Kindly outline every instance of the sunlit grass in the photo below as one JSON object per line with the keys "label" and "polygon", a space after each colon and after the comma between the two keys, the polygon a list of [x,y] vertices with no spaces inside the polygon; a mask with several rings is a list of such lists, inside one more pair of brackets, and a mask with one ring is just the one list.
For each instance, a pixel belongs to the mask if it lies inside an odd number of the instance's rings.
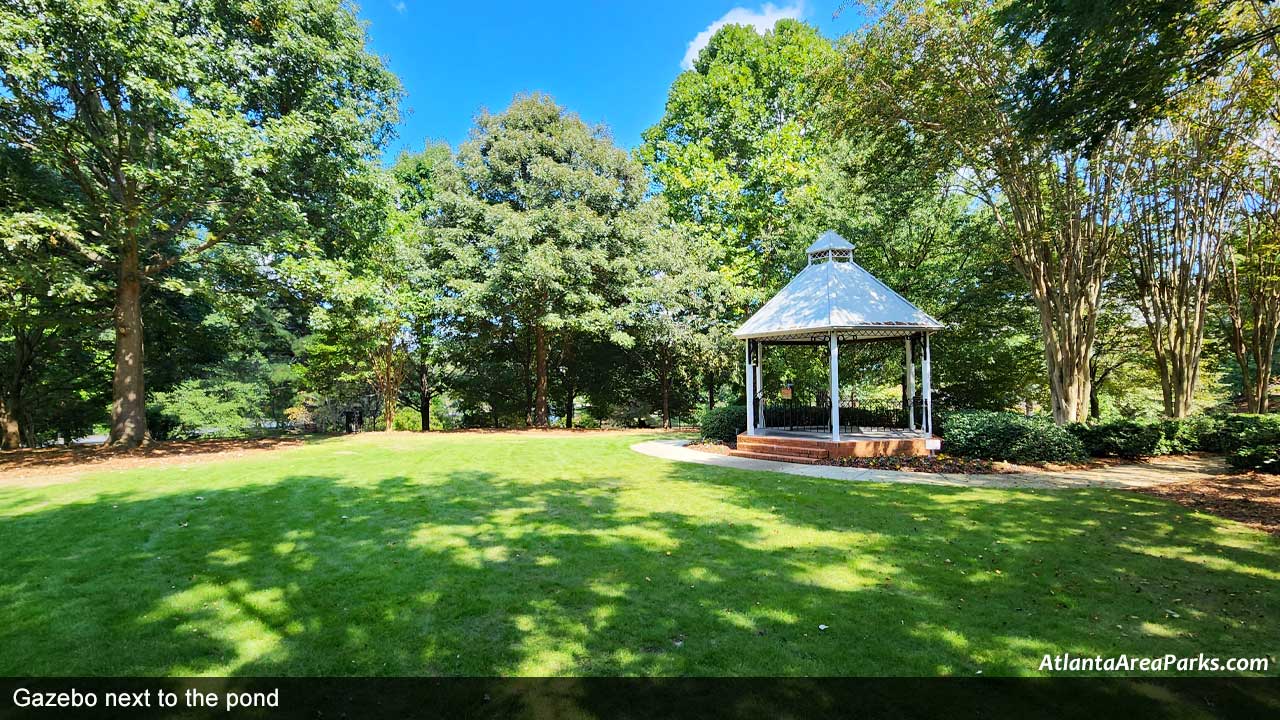
{"label": "sunlit grass", "polygon": [[642,437],[626,435],[369,434],[229,461],[101,473],[66,484],[0,490],[0,674],[29,674],[745,674],[760,675],[1035,674],[1044,653],[1253,656],[1273,655],[1280,632],[1280,543],[1261,533],[1145,496],[1113,491],[1017,491],[851,483],[663,462],[627,449]]}

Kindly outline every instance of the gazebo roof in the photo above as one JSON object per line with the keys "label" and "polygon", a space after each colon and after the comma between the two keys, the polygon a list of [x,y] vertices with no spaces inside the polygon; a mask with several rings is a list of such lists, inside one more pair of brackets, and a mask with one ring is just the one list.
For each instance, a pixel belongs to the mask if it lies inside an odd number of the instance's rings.
{"label": "gazebo roof", "polygon": [[853,246],[833,231],[826,231],[808,250],[810,262],[793,280],[764,305],[733,334],[737,339],[775,339],[792,342],[823,339],[832,332],[848,338],[891,338],[940,329],[942,325],[851,260]]}

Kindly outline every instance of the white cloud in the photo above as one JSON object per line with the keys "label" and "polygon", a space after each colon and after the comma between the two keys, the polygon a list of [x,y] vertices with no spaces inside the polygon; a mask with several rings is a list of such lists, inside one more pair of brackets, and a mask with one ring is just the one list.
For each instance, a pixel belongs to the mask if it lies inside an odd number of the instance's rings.
{"label": "white cloud", "polygon": [[406,12],[407,8],[406,2],[402,1],[394,3],[393,7],[398,13],[403,14]]}
{"label": "white cloud", "polygon": [[720,28],[731,24],[752,26],[760,34],[772,29],[778,20],[786,18],[800,19],[804,12],[804,0],[799,0],[793,4],[782,8],[766,2],[758,11],[742,7],[735,7],[698,34],[688,45],[680,67],[685,70],[691,69],[701,50],[707,46],[710,40]]}

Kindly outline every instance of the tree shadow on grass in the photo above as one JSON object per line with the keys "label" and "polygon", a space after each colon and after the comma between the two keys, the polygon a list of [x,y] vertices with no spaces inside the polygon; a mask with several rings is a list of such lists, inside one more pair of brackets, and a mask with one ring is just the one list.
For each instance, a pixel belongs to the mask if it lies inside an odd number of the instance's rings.
{"label": "tree shadow on grass", "polygon": [[1254,535],[1225,533],[1214,523],[1146,498],[1089,491],[1000,491],[868,485],[673,465],[655,482],[606,476],[536,479],[466,470],[420,480],[399,476],[357,484],[344,477],[293,475],[271,484],[143,497],[120,493],[3,518],[0,580],[0,672],[5,674],[474,675],[744,675],[1027,674],[1035,671],[1043,653],[1266,655],[1277,631],[1275,546]]}

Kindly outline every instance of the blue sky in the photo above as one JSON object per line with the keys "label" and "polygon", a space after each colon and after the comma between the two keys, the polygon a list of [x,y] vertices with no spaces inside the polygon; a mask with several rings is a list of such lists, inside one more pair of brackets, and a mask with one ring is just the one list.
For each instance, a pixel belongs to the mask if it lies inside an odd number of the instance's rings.
{"label": "blue sky", "polygon": [[620,146],[633,149],[640,141],[641,133],[661,117],[668,87],[681,70],[692,43],[705,42],[715,25],[727,21],[770,26],[777,17],[799,17],[819,27],[825,35],[835,38],[857,28],[861,10],[855,1],[833,18],[843,0],[779,0],[773,3],[691,0],[647,0],[541,3],[495,0],[432,2],[425,0],[363,0],[358,13],[368,22],[371,47],[401,79],[406,92],[399,135],[385,154],[390,161],[403,149],[418,150],[429,140],[443,140],[454,146],[465,140],[474,116],[483,107],[495,112],[504,109],[518,91],[544,91],[591,123],[606,123]]}

